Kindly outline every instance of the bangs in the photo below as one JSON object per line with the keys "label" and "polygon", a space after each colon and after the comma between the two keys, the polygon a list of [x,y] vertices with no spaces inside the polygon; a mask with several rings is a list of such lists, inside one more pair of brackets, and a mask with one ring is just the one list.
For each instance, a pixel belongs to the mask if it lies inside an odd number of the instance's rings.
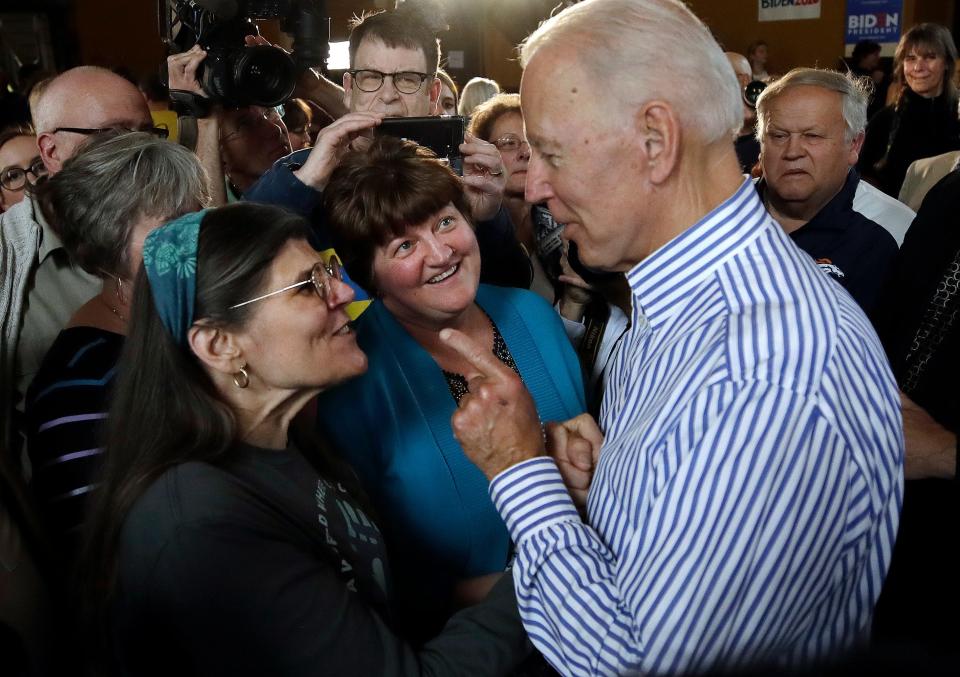
{"label": "bangs", "polygon": [[463,189],[459,178],[447,172],[444,163],[439,160],[429,161],[442,166],[445,171],[423,172],[406,170],[402,168],[389,168],[369,184],[360,218],[367,222],[371,235],[378,246],[383,246],[393,238],[403,236],[408,229],[423,222],[452,203],[457,203]]}
{"label": "bangs", "polygon": [[444,160],[438,159],[433,152],[414,143],[384,135],[375,138],[367,150],[349,152],[334,171],[323,193],[323,199],[328,231],[332,243],[352,278],[366,290],[373,290],[372,266],[376,250],[451,205],[473,226],[474,221],[464,193],[462,180],[450,168]]}
{"label": "bangs", "polygon": [[926,39],[922,36],[918,36],[916,39],[908,41],[904,46],[903,53],[904,57],[912,51],[919,56],[936,56],[946,58],[946,55],[939,42]]}

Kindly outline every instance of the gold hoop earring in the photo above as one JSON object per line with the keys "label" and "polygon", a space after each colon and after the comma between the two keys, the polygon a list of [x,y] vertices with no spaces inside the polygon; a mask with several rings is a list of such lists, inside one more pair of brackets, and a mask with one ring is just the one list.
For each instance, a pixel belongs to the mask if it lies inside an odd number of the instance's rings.
{"label": "gold hoop earring", "polygon": [[249,375],[246,369],[246,363],[240,367],[238,372],[234,374],[233,379],[234,384],[239,388],[244,389],[249,385]]}

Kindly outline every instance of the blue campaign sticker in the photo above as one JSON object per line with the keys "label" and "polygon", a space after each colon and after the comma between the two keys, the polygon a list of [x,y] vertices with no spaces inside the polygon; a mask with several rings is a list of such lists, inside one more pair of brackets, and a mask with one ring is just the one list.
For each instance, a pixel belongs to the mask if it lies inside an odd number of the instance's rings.
{"label": "blue campaign sticker", "polygon": [[847,0],[845,32],[845,44],[851,45],[863,40],[869,40],[880,43],[897,43],[900,39],[903,16],[903,0]]}

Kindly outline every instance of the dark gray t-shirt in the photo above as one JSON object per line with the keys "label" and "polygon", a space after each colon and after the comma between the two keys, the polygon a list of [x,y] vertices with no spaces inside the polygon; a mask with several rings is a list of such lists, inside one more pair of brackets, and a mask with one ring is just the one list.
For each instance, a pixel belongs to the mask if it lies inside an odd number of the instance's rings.
{"label": "dark gray t-shirt", "polygon": [[296,450],[275,451],[242,446],[231,453],[228,464],[185,463],[166,472],[138,499],[124,526],[121,538],[119,587],[114,619],[115,648],[127,674],[230,675],[495,675],[508,673],[529,652],[508,575],[483,603],[457,614],[438,637],[416,651],[389,626],[390,573],[380,532],[344,483],[323,476]]}

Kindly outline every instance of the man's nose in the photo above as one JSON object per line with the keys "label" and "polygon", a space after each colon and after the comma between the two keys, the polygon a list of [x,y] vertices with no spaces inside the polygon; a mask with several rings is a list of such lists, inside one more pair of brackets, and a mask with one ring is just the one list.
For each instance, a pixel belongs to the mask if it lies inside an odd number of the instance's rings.
{"label": "man's nose", "polygon": [[790,134],[785,147],[784,154],[787,157],[801,157],[805,152],[805,148],[802,142],[800,135],[796,134]]}
{"label": "man's nose", "polygon": [[388,102],[393,101],[400,98],[400,93],[395,84],[393,76],[388,74],[384,76],[383,83],[379,91],[381,99]]}
{"label": "man's nose", "polygon": [[535,204],[543,202],[553,197],[553,192],[551,187],[545,176],[545,170],[543,160],[539,158],[537,154],[530,155],[525,186],[525,201],[531,204]]}

